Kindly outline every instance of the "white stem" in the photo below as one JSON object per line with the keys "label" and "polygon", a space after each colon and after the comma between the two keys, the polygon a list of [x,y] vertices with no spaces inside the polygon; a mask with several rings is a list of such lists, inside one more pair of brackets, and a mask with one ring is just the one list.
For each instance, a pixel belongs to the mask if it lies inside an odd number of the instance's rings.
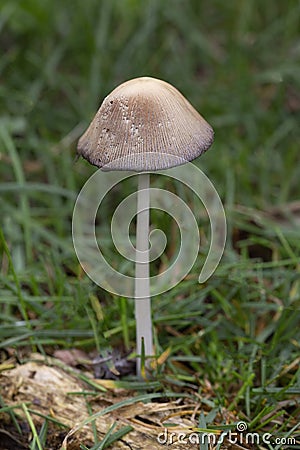
{"label": "white stem", "polygon": [[[150,284],[149,275],[149,211],[150,199],[149,184],[150,174],[139,174],[138,178],[137,215],[136,240],[136,256],[135,279],[135,307],[136,329],[136,338],[137,354],[141,356],[142,346],[142,337],[144,341],[145,356],[149,356],[153,355],[152,323],[151,314]],[[141,360],[139,356],[137,359],[137,375],[141,376]]]}

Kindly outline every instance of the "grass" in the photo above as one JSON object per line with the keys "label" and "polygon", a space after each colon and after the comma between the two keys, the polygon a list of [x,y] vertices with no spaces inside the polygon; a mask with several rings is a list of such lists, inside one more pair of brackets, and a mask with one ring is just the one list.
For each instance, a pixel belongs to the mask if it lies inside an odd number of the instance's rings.
{"label": "grass", "polygon": [[[170,291],[152,300],[157,354],[169,350],[169,356],[157,369],[156,378],[167,391],[193,391],[212,409],[222,407],[246,421],[253,430],[270,430],[274,433],[290,433],[299,419],[300,374],[299,369],[300,270],[299,207],[300,190],[299,127],[300,96],[299,3],[295,1],[205,1],[111,0],[21,1],[1,0],[0,33],[2,53],[0,64],[0,293],[1,349],[10,349],[21,359],[31,348],[47,356],[57,349],[79,348],[88,351],[97,348],[134,347],[133,301],[115,297],[94,285],[80,268],[72,245],[71,222],[75,199],[84,183],[95,170],[84,161],[74,162],[76,142],[106,94],[124,80],[143,75],[165,79],[179,88],[213,126],[216,134],[214,146],[197,162],[214,184],[224,203],[228,224],[228,238],[224,256],[215,274],[202,286],[196,281],[209,245],[208,221],[203,219],[200,230],[203,244],[201,254],[189,276]],[[118,266],[124,262],[114,251],[108,234],[113,202],[104,203],[98,226],[103,239],[103,250]],[[32,448],[40,448],[46,442],[47,426],[37,431],[28,408],[24,406],[33,437]],[[173,221],[159,213],[153,213],[152,221],[168,233]],[[170,186],[187,202],[200,208],[192,194],[179,186]],[[167,250],[153,270],[170,261],[175,246],[168,242]],[[134,190],[134,181],[126,184],[120,200]],[[153,182],[158,187],[169,188],[169,182],[158,179]],[[110,442],[115,433],[112,426],[105,442]]]}

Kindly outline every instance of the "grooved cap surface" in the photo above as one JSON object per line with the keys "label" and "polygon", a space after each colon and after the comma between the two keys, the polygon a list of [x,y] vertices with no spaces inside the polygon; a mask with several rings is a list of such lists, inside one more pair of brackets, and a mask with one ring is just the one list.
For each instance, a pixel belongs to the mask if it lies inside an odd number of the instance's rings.
{"label": "grooved cap surface", "polygon": [[89,127],[78,142],[78,153],[91,163],[105,170],[122,170],[149,171],[165,169],[185,163],[196,158],[206,151],[212,145],[214,134],[212,128],[175,87],[161,80],[148,77],[142,77],[127,81],[116,88],[105,98]]}

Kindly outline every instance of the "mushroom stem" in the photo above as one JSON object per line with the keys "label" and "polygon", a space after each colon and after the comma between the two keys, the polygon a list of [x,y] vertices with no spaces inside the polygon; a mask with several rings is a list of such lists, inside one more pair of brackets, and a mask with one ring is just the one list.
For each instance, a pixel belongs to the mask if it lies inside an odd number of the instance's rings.
{"label": "mushroom stem", "polygon": [[138,175],[137,214],[136,239],[136,256],[135,279],[135,309],[136,327],[137,367],[137,375],[141,377],[141,363],[142,341],[144,341],[144,348],[145,356],[153,355],[152,321],[151,316],[151,303],[150,292],[149,269],[149,210],[150,200],[149,183],[150,175],[146,173]]}

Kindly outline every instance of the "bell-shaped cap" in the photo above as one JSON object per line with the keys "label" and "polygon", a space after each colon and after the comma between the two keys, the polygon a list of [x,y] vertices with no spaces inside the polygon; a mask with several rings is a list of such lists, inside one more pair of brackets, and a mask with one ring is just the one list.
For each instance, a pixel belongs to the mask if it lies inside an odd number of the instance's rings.
{"label": "bell-shaped cap", "polygon": [[183,164],[196,158],[206,151],[212,145],[214,134],[213,129],[176,88],[164,81],[148,77],[142,77],[127,81],[116,88],[105,98],[89,127],[80,139],[78,145],[78,153],[91,163],[105,170],[118,170],[151,171],[165,169]]}

